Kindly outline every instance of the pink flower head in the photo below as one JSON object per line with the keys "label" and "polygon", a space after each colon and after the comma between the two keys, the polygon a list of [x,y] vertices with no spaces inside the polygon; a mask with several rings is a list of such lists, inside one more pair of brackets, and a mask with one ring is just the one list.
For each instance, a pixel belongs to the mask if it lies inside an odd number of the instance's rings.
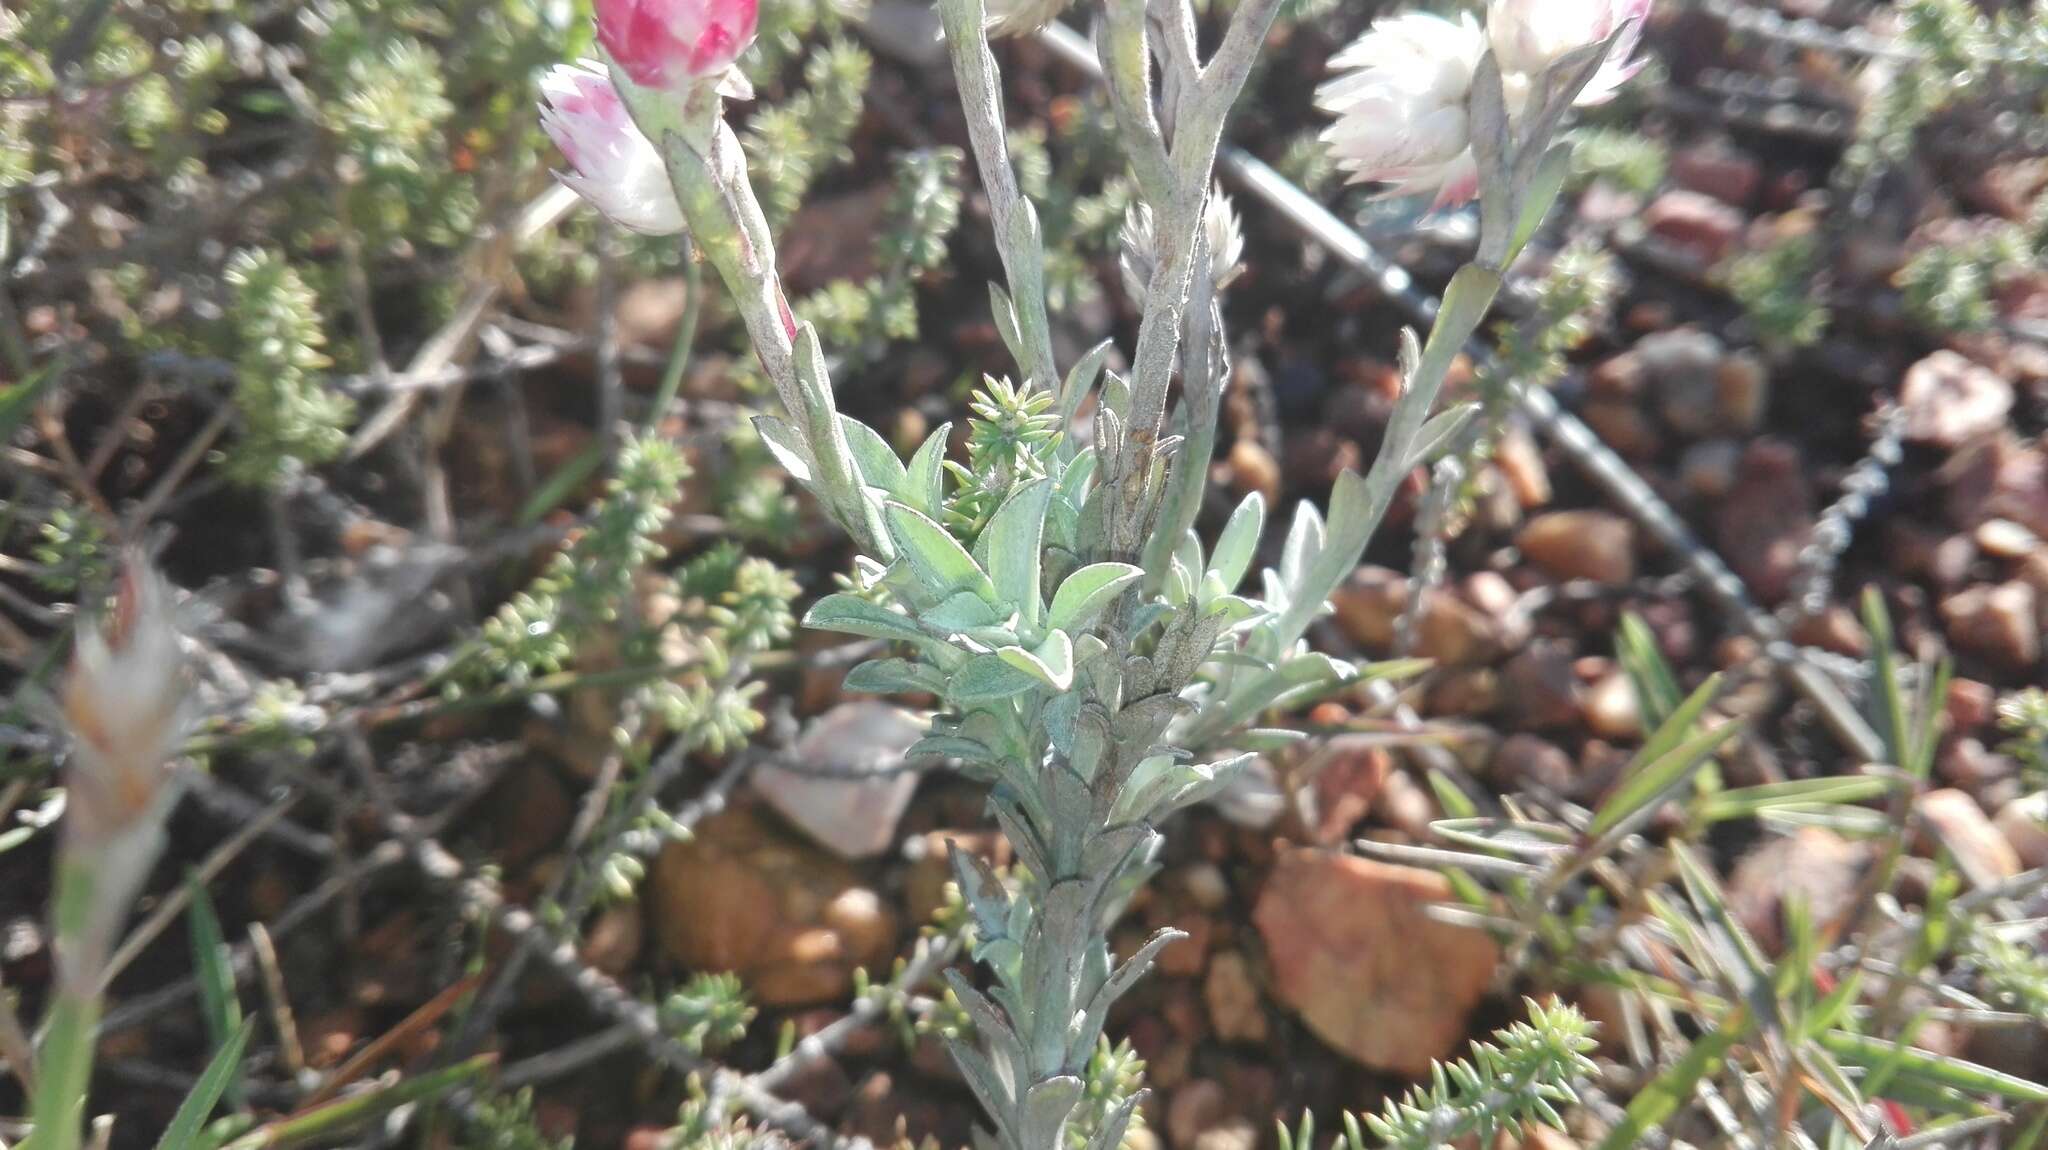
{"label": "pink flower head", "polygon": [[754,39],[758,21],[758,0],[595,0],[597,36],[611,58],[635,84],[671,90],[686,87],[707,76],[723,72]]}
{"label": "pink flower head", "polygon": [[575,65],[557,65],[542,80],[541,124],[574,170],[557,174],[559,179],[620,226],[648,235],[676,234],[684,230],[684,219],[659,152],[635,124],[606,71],[596,62],[584,61]]}
{"label": "pink flower head", "polygon": [[1632,59],[1652,0],[1489,0],[1486,31],[1497,62],[1505,77],[1524,76],[1532,80],[1572,50],[1604,40],[1622,30],[1601,66],[1575,101],[1587,106],[1610,99],[1619,86],[1641,69],[1644,61]]}
{"label": "pink flower head", "polygon": [[1353,181],[1390,183],[1390,196],[1436,192],[1435,206],[1466,202],[1478,191],[1478,174],[1471,151],[1467,104],[1476,66],[1486,50],[1486,37],[1469,15],[1455,21],[1427,14],[1410,13],[1380,19],[1329,62],[1342,73],[1324,84],[1315,95],[1318,107],[1336,119],[1321,135],[1335,162]]}

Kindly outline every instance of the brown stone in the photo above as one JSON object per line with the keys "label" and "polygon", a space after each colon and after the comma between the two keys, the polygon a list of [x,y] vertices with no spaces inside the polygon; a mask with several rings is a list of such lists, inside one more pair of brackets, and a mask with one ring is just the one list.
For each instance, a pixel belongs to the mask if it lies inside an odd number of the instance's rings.
{"label": "brown stone", "polygon": [[1491,779],[1504,788],[1516,789],[1533,784],[1567,795],[1573,790],[1576,770],[1571,756],[1554,744],[1535,735],[1517,733],[1508,736],[1500,745],[1489,769]]}
{"label": "brown stone", "polygon": [[1203,996],[1215,1034],[1226,1042],[1264,1043],[1268,1035],[1268,1024],[1263,1005],[1263,998],[1253,978],[1249,962],[1241,952],[1233,950],[1218,953],[1212,958],[1203,988]]}
{"label": "brown stone", "polygon": [[2005,424],[2014,402],[2013,387],[1998,374],[1945,348],[1908,367],[1899,392],[1905,439],[1951,450],[1974,438],[1999,430]]}
{"label": "brown stone", "polygon": [[1702,267],[1712,266],[1726,256],[1743,229],[1745,221],[1740,211],[1706,195],[1682,189],[1672,189],[1658,196],[1642,214],[1643,224],[1652,235],[1696,260]]}
{"label": "brown stone", "polygon": [[1241,437],[1233,442],[1228,454],[1231,489],[1240,493],[1259,492],[1268,507],[1276,506],[1280,495],[1281,473],[1270,452],[1255,438]]}
{"label": "brown stone", "polygon": [[2000,807],[1993,823],[2023,865],[2029,869],[2048,867],[2048,792],[2036,792],[2007,802]]}
{"label": "brown stone", "polygon": [[1508,715],[1517,726],[1533,731],[1575,727],[1581,720],[1581,686],[1574,670],[1569,652],[1556,641],[1539,640],[1510,660],[1502,669],[1502,695]]}
{"label": "brown stone", "polygon": [[861,883],[858,872],[826,851],[786,837],[746,807],[736,807],[702,821],[690,842],[672,844],[661,853],[650,877],[650,909],[663,955],[690,970],[735,971],[745,980],[757,1001],[770,1006],[806,1005],[836,999],[849,991],[854,967],[882,970],[894,952],[895,916]]}
{"label": "brown stone", "polygon": [[1635,572],[1633,524],[1615,513],[1598,510],[1570,510],[1545,513],[1530,520],[1515,540],[1524,557],[1559,579],[1586,579],[1607,584],[1622,584],[1633,579]]}
{"label": "brown stone", "polygon": [[1277,999],[1295,1011],[1312,1031],[1342,1053],[1371,1067],[1411,1076],[1427,1074],[1431,1060],[1452,1054],[1464,1042],[1471,1010],[1487,992],[1499,960],[1498,948],[1487,934],[1438,922],[1426,913],[1427,905],[1452,899],[1449,881],[1437,873],[1309,849],[1292,849],[1280,854],[1253,915],[1266,944]]}
{"label": "brown stone", "polygon": [[1761,168],[1756,160],[1724,140],[1709,140],[1678,151],[1671,157],[1670,177],[1678,186],[1709,196],[1726,204],[1740,208],[1749,206],[1761,182]]}
{"label": "brown stone", "polygon": [[1581,418],[1607,446],[1626,458],[1641,461],[1655,458],[1663,450],[1663,437],[1639,401],[1588,400],[1580,410]]}
{"label": "brown stone", "polygon": [[1715,510],[1716,537],[1725,559],[1761,601],[1775,604],[1788,593],[1798,570],[1798,556],[1814,524],[1813,495],[1797,449],[1782,441],[1759,439],[1746,448],[1734,487]]}
{"label": "brown stone", "polygon": [[1942,600],[1940,609],[1948,636],[1957,647],[1987,659],[2008,670],[2024,670],[2040,660],[2041,635],[2037,613],[2037,593],[2030,584],[2017,580],[2001,584],[1978,584]]}
{"label": "brown stone", "polygon": [[1789,836],[1769,841],[1741,859],[1728,879],[1729,908],[1764,948],[1776,954],[1784,944],[1782,929],[1784,905],[1788,897],[1801,900],[1816,926],[1824,929],[1837,924],[1853,910],[1862,874],[1872,855],[1868,846],[1819,827],[1804,827]]}
{"label": "brown stone", "polygon": [[1642,721],[1634,686],[1626,674],[1617,669],[1601,675],[1586,689],[1581,703],[1587,728],[1596,736],[1612,740],[1633,740],[1642,736]]}
{"label": "brown stone", "polygon": [[1495,447],[1493,462],[1503,477],[1516,502],[1526,511],[1547,505],[1552,499],[1552,486],[1539,448],[1526,432],[1516,427],[1503,435]]}
{"label": "brown stone", "polygon": [[1986,887],[2017,874],[2023,869],[2018,855],[1974,799],[1966,792],[1956,789],[1943,789],[1926,793],[1916,800],[1916,809],[1934,842],[1947,851],[1963,875],[1974,887]]}
{"label": "brown stone", "polygon": [[2007,431],[1975,440],[1958,452],[1942,468],[1938,476],[1946,489],[1945,505],[1952,520],[1959,527],[1972,528],[1989,519],[2007,519],[2038,537],[2048,538],[2048,456],[2039,442],[2024,443]]}
{"label": "brown stone", "polygon": [[1339,735],[1327,741],[1312,783],[1316,817],[1315,840],[1328,846],[1341,842],[1370,811],[1393,766],[1390,757],[1374,735],[1365,734]]}

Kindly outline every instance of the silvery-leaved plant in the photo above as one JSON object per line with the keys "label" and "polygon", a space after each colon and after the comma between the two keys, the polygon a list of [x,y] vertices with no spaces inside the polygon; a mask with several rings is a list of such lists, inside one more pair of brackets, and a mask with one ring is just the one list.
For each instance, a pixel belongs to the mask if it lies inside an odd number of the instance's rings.
{"label": "silvery-leaved plant", "polygon": [[[1124,271],[1143,312],[1127,372],[1111,370],[1107,343],[1061,367],[1052,344],[1039,223],[1010,163],[991,30],[1020,33],[1057,16],[1059,4],[940,0],[940,12],[1006,279],[990,288],[995,319],[1016,363],[1016,380],[990,380],[976,397],[967,465],[945,458],[952,429],[941,426],[906,460],[874,429],[838,414],[816,329],[792,312],[776,269],[774,244],[722,100],[747,88],[729,69],[755,24],[754,0],[613,0],[596,6],[610,80],[632,124],[601,115],[554,116],[580,191],[603,179],[584,159],[629,153],[640,136],[657,149],[691,239],[725,281],[784,409],[756,420],[764,442],[860,547],[852,590],[819,600],[807,625],[892,642],[898,653],[855,667],[847,686],[862,691],[931,693],[943,703],[916,755],[944,756],[981,781],[1021,864],[1008,881],[963,852],[954,863],[988,989],[953,973],[953,988],[976,1026],[953,1053],[993,1124],[982,1144],[1012,1150],[1060,1148],[1108,1009],[1177,933],[1164,930],[1119,965],[1107,946],[1107,929],[1152,869],[1165,817],[1220,790],[1257,750],[1294,736],[1256,727],[1262,714],[1392,668],[1362,668],[1307,649],[1303,636],[1356,562],[1402,480],[1455,439],[1470,406],[1432,414],[1445,372],[1492,302],[1505,268],[1553,201],[1566,169],[1555,128],[1597,74],[1624,69],[1641,9],[1602,1],[1499,4],[1465,36],[1410,35],[1410,16],[1382,22],[1350,56],[1365,68],[1401,71],[1352,85],[1332,137],[1357,176],[1435,192],[1456,175],[1481,202],[1477,258],[1454,278],[1426,347],[1408,333],[1400,352],[1406,386],[1371,471],[1339,478],[1327,513],[1299,504],[1275,565],[1253,573],[1266,511],[1254,494],[1206,547],[1193,531],[1229,367],[1218,297],[1241,257],[1242,233],[1211,179],[1222,129],[1282,0],[1243,0],[1205,61],[1190,0],[1093,0],[1098,58],[1139,195],[1125,238]],[[1442,138],[1392,141],[1374,156],[1355,118],[1396,114]],[[1136,1097],[1095,1125],[1090,1147],[1119,1144]],[[1470,176],[1421,171],[1466,158]],[[1178,373],[1182,400],[1169,412],[1169,384]]]}

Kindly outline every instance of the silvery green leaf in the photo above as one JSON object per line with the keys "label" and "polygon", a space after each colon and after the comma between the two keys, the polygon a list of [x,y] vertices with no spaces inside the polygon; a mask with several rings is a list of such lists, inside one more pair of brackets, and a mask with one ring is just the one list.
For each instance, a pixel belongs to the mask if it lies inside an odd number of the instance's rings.
{"label": "silvery green leaf", "polygon": [[943,733],[927,734],[905,751],[905,760],[938,758],[959,760],[970,763],[988,763],[996,757],[989,747],[978,741],[956,735]]}
{"label": "silvery green leaf", "polygon": [[1189,572],[1191,577],[1198,578],[1200,573],[1206,572],[1208,565],[1204,557],[1200,539],[1194,531],[1183,531],[1174,553],[1181,566]]}
{"label": "silvery green leaf", "polygon": [[921,513],[903,504],[892,501],[885,505],[884,516],[889,534],[899,553],[925,591],[935,599],[961,590],[971,591],[992,603],[997,599],[992,583],[967,551],[941,526]]}
{"label": "silvery green leaf", "polygon": [[1415,443],[1409,454],[1408,468],[1426,466],[1447,448],[1458,434],[1469,424],[1481,407],[1477,402],[1467,402],[1446,409],[1426,421],[1417,434]]}
{"label": "silvery green leaf", "polygon": [[835,631],[880,639],[926,643],[934,638],[905,616],[857,596],[843,593],[835,593],[818,600],[805,615],[804,625],[814,629]]}
{"label": "silvery green leaf", "polygon": [[1074,723],[1083,700],[1083,693],[1076,691],[1069,691],[1057,695],[1045,704],[1040,713],[1040,720],[1055,751],[1062,756],[1071,759],[1074,748]]}
{"label": "silvery green leaf", "polygon": [[1061,1075],[1044,1079],[1029,1088],[1021,1106],[1018,1124],[1022,1147],[1061,1147],[1065,1145],[1064,1126],[1083,1090],[1083,1080],[1073,1075]]}
{"label": "silvery green leaf", "polygon": [[1133,614],[1130,629],[1131,635],[1141,635],[1155,624],[1174,615],[1176,609],[1162,600],[1156,600],[1146,603],[1141,603]]}
{"label": "silvery green leaf", "polygon": [[1218,540],[1209,562],[1209,572],[1217,576],[1227,591],[1235,590],[1243,578],[1256,549],[1263,526],[1263,499],[1258,491],[1249,492],[1233,512]]}
{"label": "silvery green leaf", "polygon": [[866,424],[843,415],[838,418],[846,436],[848,448],[863,481],[869,486],[881,489],[887,496],[901,499],[907,486],[907,474],[903,464],[888,443],[873,429]]}
{"label": "silvery green leaf", "polygon": [[990,282],[990,292],[992,317],[1013,361],[1020,365],[1025,364],[1024,345],[1019,331],[1017,314],[1009,295],[1000,285]]}
{"label": "silvery green leaf", "polygon": [[1053,630],[1035,650],[1029,651],[1017,646],[1003,647],[996,652],[997,656],[1011,666],[1027,673],[1056,690],[1065,691],[1073,684],[1073,646],[1070,638],[1065,631]]}
{"label": "silvery green leaf", "polygon": [[1226,627],[1233,627],[1248,621],[1263,617],[1267,613],[1263,605],[1238,595],[1225,594],[1216,597],[1208,602],[1208,617],[1220,619]]}
{"label": "silvery green leaf", "polygon": [[1056,590],[1046,622],[1049,627],[1075,632],[1085,629],[1122,591],[1144,573],[1137,567],[1129,563],[1105,562],[1083,567],[1067,577]]}
{"label": "silvery green leaf", "polygon": [[[1110,746],[1110,720],[1101,704],[1089,702],[1083,705],[1076,714],[1068,757],[1071,766],[1084,779],[1092,782]],[[1070,697],[1079,698],[1079,692]]]}
{"label": "silvery green leaf", "polygon": [[1065,465],[1058,478],[1060,499],[1077,505],[1085,496],[1097,471],[1098,458],[1093,446],[1080,450]]}
{"label": "silvery green leaf", "polygon": [[1148,747],[1154,744],[1173,719],[1191,709],[1190,704],[1175,695],[1161,694],[1135,699],[1113,715],[1112,728],[1114,740],[1125,747]]}
{"label": "silvery green leaf", "polygon": [[[1022,669],[998,654],[984,654],[969,658],[950,678],[946,695],[949,700],[959,703],[983,702],[1010,698],[1039,688],[1042,676]],[[1022,651],[1018,648],[1005,648],[1004,651]]]}
{"label": "silvery green leaf", "polygon": [[865,661],[853,667],[844,678],[844,689],[851,691],[884,694],[915,692],[942,694],[945,686],[945,676],[929,664],[902,658],[888,658]]}
{"label": "silvery green leaf", "polygon": [[1297,504],[1295,515],[1284,543],[1278,574],[1282,585],[1292,591],[1299,588],[1311,565],[1324,548],[1325,531],[1322,518],[1317,508],[1306,499]]}
{"label": "silvery green leaf", "polygon": [[1276,751],[1301,742],[1311,737],[1308,732],[1291,728],[1251,728],[1239,732],[1232,736],[1235,745],[1251,751]]}
{"label": "silvery green leaf", "polygon": [[1212,734],[1227,732],[1273,706],[1281,699],[1299,690],[1344,681],[1355,671],[1351,666],[1319,652],[1310,652],[1289,659],[1265,674],[1240,683],[1221,704],[1203,715],[1201,724],[1205,731]]}
{"label": "silvery green leaf", "polygon": [[1194,573],[1177,553],[1169,559],[1169,568],[1160,590],[1166,602],[1176,608],[1185,608],[1192,602],[1195,594]]}
{"label": "silvery green leaf", "polygon": [[1088,1005],[1092,1016],[1099,1017],[1105,1016],[1108,1008],[1150,970],[1156,961],[1158,955],[1167,945],[1187,937],[1185,932],[1172,928],[1164,928],[1154,934],[1127,960],[1121,964],[1099,990],[1093,1002]]}
{"label": "silvery green leaf", "polygon": [[799,417],[813,463],[814,489],[825,504],[835,509],[841,522],[880,558],[889,559],[892,548],[877,508],[864,492],[857,489],[860,482],[836,409],[824,355],[814,325],[802,321],[797,328],[792,350],[802,411]]}
{"label": "silvery green leaf", "polygon": [[906,481],[901,497],[903,502],[928,515],[937,514],[941,508],[943,493],[943,464],[950,434],[951,424],[945,423],[936,428],[916,451],[906,469]]}
{"label": "silvery green leaf", "polygon": [[1001,1061],[1013,1063],[1024,1053],[1023,1047],[1009,1021],[990,999],[974,987],[960,970],[949,968],[943,971],[944,981],[960,1003],[985,1045],[1001,1053]]}
{"label": "silvery green leaf", "polygon": [[1513,176],[1514,155],[1510,119],[1505,104],[1502,73],[1491,50],[1483,55],[1475,70],[1467,102],[1471,145],[1480,185],[1481,244],[1476,258],[1497,267],[1504,267],[1507,244],[1512,225],[1513,202],[1517,191]]}
{"label": "silvery green leaf", "polygon": [[996,607],[972,591],[959,591],[949,596],[936,606],[918,613],[919,622],[936,631],[946,633],[971,632],[976,630],[1000,625],[1003,621]]}
{"label": "silvery green leaf", "polygon": [[[947,1046],[965,1080],[980,1101],[985,1112],[1004,1130],[1008,1125],[1006,1117],[1014,1108],[1013,1083],[1005,1078],[1014,1078],[1014,1071],[1009,1075],[1001,1074],[990,1059],[970,1041],[948,1037]],[[1004,1145],[1012,1144],[1006,1137]]]}
{"label": "silvery green leaf", "polygon": [[1567,143],[1552,146],[1544,156],[1524,190],[1519,217],[1506,257],[1507,262],[1511,264],[1540,226],[1558,197],[1571,170],[1573,147]]}
{"label": "silvery green leaf", "polygon": [[784,470],[800,483],[808,485],[812,482],[812,472],[809,455],[795,429],[778,417],[766,413],[753,416],[753,425],[771,455]]}
{"label": "silvery green leaf", "polygon": [[958,636],[978,652],[992,651],[1007,646],[1019,645],[1023,640],[1011,626],[1000,623],[995,625],[972,627],[959,632]]}
{"label": "silvery green leaf", "polygon": [[1080,406],[1088,391],[1093,388],[1113,347],[1113,340],[1104,340],[1082,355],[1070,368],[1063,383],[1056,408],[1061,418],[1060,425],[1062,432]]}
{"label": "silvery green leaf", "polygon": [[1034,480],[1014,490],[989,520],[976,542],[976,557],[989,574],[1001,603],[1021,617],[1021,626],[1027,633],[1038,626],[1042,611],[1040,580],[1042,539],[1048,501],[1054,488],[1050,477]]}

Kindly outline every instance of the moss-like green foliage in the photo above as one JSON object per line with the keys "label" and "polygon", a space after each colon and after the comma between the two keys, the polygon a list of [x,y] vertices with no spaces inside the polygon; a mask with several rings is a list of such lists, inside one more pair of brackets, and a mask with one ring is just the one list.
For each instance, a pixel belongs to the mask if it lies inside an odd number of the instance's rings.
{"label": "moss-like green foliage", "polygon": [[285,258],[274,251],[254,250],[237,253],[224,272],[230,291],[227,319],[234,351],[234,404],[240,420],[240,435],[227,452],[227,473],[234,481],[256,487],[274,484],[296,467],[318,465],[338,455],[346,445],[355,407],[347,397],[329,388],[316,373],[328,363],[322,349],[326,341],[315,295]]}

